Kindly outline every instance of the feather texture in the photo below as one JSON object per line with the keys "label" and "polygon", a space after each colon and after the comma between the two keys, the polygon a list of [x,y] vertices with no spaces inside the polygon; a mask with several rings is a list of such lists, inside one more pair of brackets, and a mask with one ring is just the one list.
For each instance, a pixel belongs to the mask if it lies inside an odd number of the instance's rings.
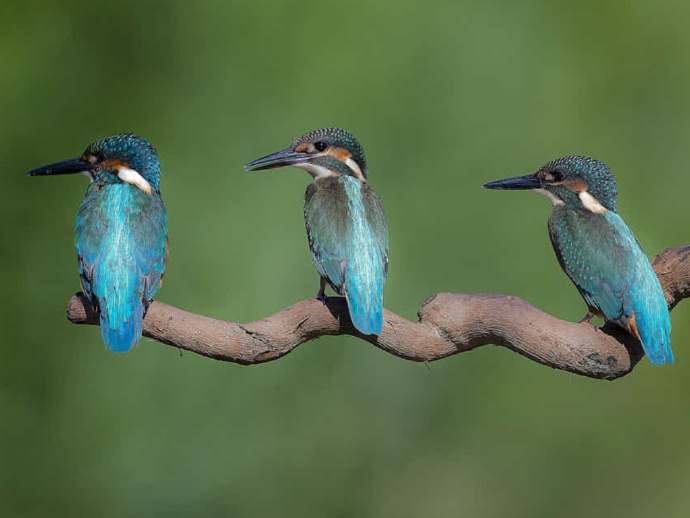
{"label": "feather texture", "polygon": [[657,277],[640,244],[623,220],[616,212],[594,213],[584,210],[575,210],[563,205],[554,205],[549,216],[549,234],[560,265],[564,271],[576,286],[590,308],[638,336],[650,361],[657,365],[674,361],[670,345],[671,322],[664,295]]}
{"label": "feather texture", "polygon": [[93,182],[88,189],[78,214],[76,226],[76,242],[79,265],[79,273],[84,291],[100,312],[102,334],[107,348],[116,352],[129,351],[140,340],[142,329],[142,320],[147,306],[159,287],[166,266],[166,241],[167,213],[158,192],[149,195],[132,185],[125,183],[99,185]]}
{"label": "feather texture", "polygon": [[379,198],[366,184],[351,176],[331,176],[317,179],[308,186],[305,196],[304,212],[310,248],[315,266],[320,275],[327,280],[334,290],[347,298],[351,318],[356,328],[364,334],[380,334],[383,322],[383,289],[387,278],[388,258],[388,236],[385,218]]}

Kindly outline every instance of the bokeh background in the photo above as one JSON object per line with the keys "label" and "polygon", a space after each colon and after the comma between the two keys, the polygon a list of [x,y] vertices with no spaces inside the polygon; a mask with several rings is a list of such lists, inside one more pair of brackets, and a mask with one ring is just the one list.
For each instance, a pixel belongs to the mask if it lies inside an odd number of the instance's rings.
{"label": "bokeh background", "polygon": [[82,176],[28,180],[25,170],[79,155],[91,140],[129,130],[149,138],[159,151],[163,168],[162,192],[170,215],[170,263],[160,300],[203,315],[243,322],[261,318],[317,293],[318,280],[309,255],[302,215],[302,197],[310,177],[296,168],[247,174],[243,163],[284,147],[307,130],[334,125],[350,129],[366,148],[373,186],[384,202],[390,230],[390,275],[385,294],[385,307],[412,320],[425,298],[439,291],[512,293],[561,318],[579,320],[586,307],[557,264],[545,229],[549,200],[532,194],[482,191],[482,182],[530,172],[548,160],[567,154],[589,154],[609,163],[618,181],[621,213],[652,257],[667,247],[688,245],[688,189],[690,3],[673,1],[488,1],[214,2],[68,1],[27,0],[2,4],[0,20],[0,193],[1,320],[0,375],[0,513],[4,516],[475,516],[687,516],[690,511],[690,350],[690,305],[681,304],[672,314],[675,365],[660,368],[643,361],[630,376],[614,382],[595,381],[544,368],[502,348],[486,347],[425,366],[397,359],[351,337],[322,338],[275,362],[254,367],[220,363],[144,339],[129,355],[107,353],[96,327],[70,325],[64,317],[67,301],[78,289],[72,225],[87,182]]}

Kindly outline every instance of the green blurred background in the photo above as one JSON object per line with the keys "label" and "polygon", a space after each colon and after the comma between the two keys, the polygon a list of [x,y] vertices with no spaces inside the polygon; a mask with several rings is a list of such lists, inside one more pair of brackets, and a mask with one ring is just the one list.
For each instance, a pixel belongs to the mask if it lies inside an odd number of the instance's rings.
{"label": "green blurred background", "polygon": [[307,130],[333,125],[352,130],[366,149],[373,187],[384,201],[390,232],[390,272],[385,307],[412,320],[424,299],[439,291],[516,294],[560,318],[578,320],[586,306],[558,266],[545,229],[549,200],[532,194],[482,191],[481,183],[533,171],[544,162],[566,154],[589,154],[607,162],[616,176],[620,193],[619,210],[652,257],[667,247],[689,244],[687,217],[690,70],[688,66],[690,3],[674,1],[583,1],[315,2],[90,2],[29,0],[3,4],[0,25],[0,132],[2,331],[0,360],[0,513],[4,516],[477,516],[687,516],[690,512],[690,412],[689,305],[682,304],[672,313],[676,365],[659,368],[643,361],[630,376],[612,383],[590,380],[542,367],[502,348],[487,347],[425,366],[400,360],[349,336],[324,338],[272,363],[250,368],[216,362],[143,339],[136,351],[120,356],[105,351],[98,328],[69,325],[65,318],[66,302],[78,288],[72,225],[87,182],[84,178],[26,179],[24,170],[79,155],[90,142],[109,134],[134,130],[157,146],[163,165],[162,193],[170,215],[170,263],[159,300],[207,316],[242,322],[261,318],[317,293],[318,279],[308,251],[301,206],[308,175],[296,169],[246,174],[243,163],[282,148]]}

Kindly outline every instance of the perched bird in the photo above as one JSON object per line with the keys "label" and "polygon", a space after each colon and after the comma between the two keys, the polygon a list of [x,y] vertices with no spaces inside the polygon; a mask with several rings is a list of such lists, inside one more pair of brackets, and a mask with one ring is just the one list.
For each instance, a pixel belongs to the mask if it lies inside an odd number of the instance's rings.
{"label": "perched bird", "polygon": [[640,340],[651,363],[660,365],[674,360],[670,345],[671,323],[664,295],[658,279],[639,242],[617,212],[617,191],[613,176],[605,164],[590,157],[568,156],[547,163],[533,174],[489,183],[482,187],[490,189],[529,189],[547,196],[554,203],[549,214],[548,227],[551,241],[561,267],[576,286],[589,308],[589,312],[583,321],[588,321],[595,315],[615,323]]}
{"label": "perched bird", "polygon": [[315,179],[306,189],[304,204],[304,214],[310,249],[315,266],[321,277],[320,289],[317,297],[325,302],[325,287],[327,282],[337,294],[346,296],[352,323],[362,334],[375,335],[381,334],[383,322],[383,291],[388,269],[388,235],[385,217],[380,200],[367,183],[368,171],[363,149],[353,135],[339,128],[327,128],[310,132],[300,137],[288,148],[256,160],[246,165],[247,172],[294,165],[305,170]]}
{"label": "perched bird", "polygon": [[34,176],[83,173],[91,180],[78,213],[76,223],[76,244],[80,279],[83,290],[99,313],[102,335],[107,349],[117,352],[129,351],[139,340],[142,332],[142,320],[148,305],[162,282],[167,264],[167,215],[160,191],[161,170],[155,149],[146,139],[130,134],[119,134],[104,138],[88,146],[81,157],[53,164],[30,171],[26,175]]}

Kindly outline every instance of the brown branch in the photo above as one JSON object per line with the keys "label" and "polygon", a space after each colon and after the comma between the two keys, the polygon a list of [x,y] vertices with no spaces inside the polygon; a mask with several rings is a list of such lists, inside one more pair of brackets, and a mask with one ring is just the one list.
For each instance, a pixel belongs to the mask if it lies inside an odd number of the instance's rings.
{"label": "brown branch", "polygon": [[[487,344],[501,345],[544,365],[592,378],[615,379],[630,372],[643,355],[640,343],[613,325],[598,328],[590,324],[567,322],[546,314],[518,297],[501,295],[439,293],[425,301],[419,311],[419,322],[411,322],[385,309],[383,332],[378,336],[363,336],[352,327],[344,298],[330,296],[325,305],[317,299],[308,299],[264,319],[246,324],[221,321],[198,315],[155,301],[151,303],[143,324],[143,334],[157,341],[215,359],[248,365],[275,360],[295,349],[298,345],[325,335],[350,335],[358,337],[389,353],[405,359],[422,362],[437,360]],[[681,300],[690,295],[690,256],[690,246],[665,250],[652,262],[671,309]],[[67,315],[71,322],[79,324],[98,324],[98,318],[83,294],[77,294],[70,300]]]}

